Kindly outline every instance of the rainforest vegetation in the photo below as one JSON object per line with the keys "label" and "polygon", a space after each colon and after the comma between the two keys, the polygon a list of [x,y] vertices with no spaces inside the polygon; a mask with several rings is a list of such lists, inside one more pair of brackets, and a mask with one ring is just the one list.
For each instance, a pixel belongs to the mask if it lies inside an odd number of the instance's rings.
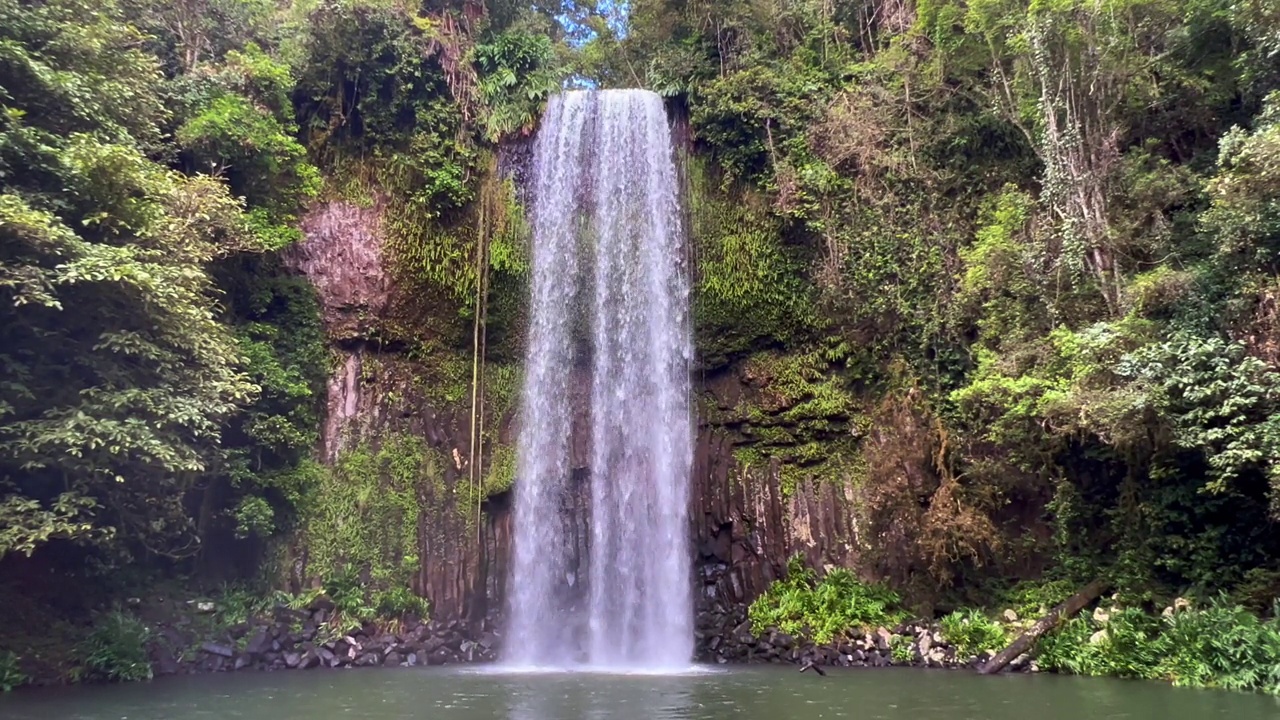
{"label": "rainforest vegetation", "polygon": [[[519,233],[493,218],[497,148],[530,135],[548,95],[562,87],[645,87],[665,96],[687,143],[699,372],[742,366],[769,381],[783,408],[736,455],[744,465],[780,460],[787,484],[833,481],[857,486],[871,538],[864,566],[820,580],[798,566],[751,613],[760,622],[830,635],[846,625],[977,607],[1033,613],[1099,577],[1115,592],[1112,635],[1134,638],[1145,659],[1113,655],[1084,618],[1044,644],[1047,668],[1280,690],[1280,632],[1273,621],[1280,580],[1280,6],[1268,0],[539,0],[0,0],[0,579],[12,619],[0,633],[0,686],[43,672],[127,677],[143,634],[117,604],[168,577],[276,588],[301,550],[324,558],[322,582],[359,614],[427,611],[411,589],[422,480],[440,460],[410,437],[356,450],[332,466],[315,460],[333,357],[314,288],[286,262],[308,207],[337,198],[381,207],[399,271],[432,305],[378,329],[380,340],[440,359],[434,392],[455,403],[472,397],[473,329],[486,322],[487,356],[509,382],[517,362],[526,260]],[[14,631],[53,611],[66,656],[36,660]],[[958,610],[952,632],[977,651],[1004,640],[980,611]],[[1161,624],[1159,611],[1181,596],[1194,599],[1193,619]],[[335,530],[353,507],[386,531]],[[508,459],[482,493],[511,485]],[[1257,657],[1230,656],[1243,636]],[[1222,647],[1184,649],[1207,635]],[[493,388],[509,406],[512,381]]]}

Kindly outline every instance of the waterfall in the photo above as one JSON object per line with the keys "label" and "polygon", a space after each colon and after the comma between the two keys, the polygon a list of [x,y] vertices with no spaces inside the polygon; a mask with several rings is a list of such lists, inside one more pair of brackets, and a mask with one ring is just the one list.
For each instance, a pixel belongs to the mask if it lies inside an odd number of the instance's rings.
{"label": "waterfall", "polygon": [[[692,448],[688,287],[671,140],[663,103],[656,94],[635,89],[563,93],[551,99],[536,144],[533,174],[532,304],[518,451],[513,569],[506,657],[514,665],[619,667],[656,670],[686,667],[692,658],[693,626],[687,511]],[[571,466],[574,379],[589,368],[589,461],[590,529],[586,578],[575,561]]]}

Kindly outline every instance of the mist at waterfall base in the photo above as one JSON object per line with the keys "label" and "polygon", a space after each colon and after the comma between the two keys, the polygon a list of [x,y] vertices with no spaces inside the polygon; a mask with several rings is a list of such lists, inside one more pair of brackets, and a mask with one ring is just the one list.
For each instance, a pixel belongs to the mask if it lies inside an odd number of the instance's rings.
{"label": "mist at waterfall base", "polygon": [[[692,346],[688,315],[689,292],[671,139],[663,102],[655,93],[637,90],[570,91],[551,98],[535,145],[532,185],[532,301],[518,446],[513,559],[504,660],[506,669],[564,669],[630,672],[679,672],[691,669],[693,628],[687,508],[692,449],[690,368]],[[588,428],[576,429],[589,435],[590,517],[580,519],[590,526],[585,573],[576,557],[572,509],[573,383],[582,381],[574,366],[590,369]]]}

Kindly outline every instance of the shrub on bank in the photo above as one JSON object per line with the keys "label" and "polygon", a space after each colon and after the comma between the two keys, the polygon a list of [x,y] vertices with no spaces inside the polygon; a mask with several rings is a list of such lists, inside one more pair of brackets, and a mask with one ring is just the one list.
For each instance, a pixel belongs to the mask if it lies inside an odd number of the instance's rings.
{"label": "shrub on bank", "polygon": [[984,651],[996,652],[1004,648],[1009,643],[1009,638],[1003,625],[989,618],[977,609],[957,610],[942,618],[939,623],[943,638],[956,648],[958,654],[964,657],[973,657]]}
{"label": "shrub on bank", "polygon": [[1158,617],[1133,609],[1097,613],[1092,617],[1076,617],[1042,640],[1038,649],[1038,662],[1043,669],[1073,674],[1166,680],[1180,686],[1206,687],[1280,694],[1280,619],[1264,620],[1241,607],[1219,600],[1199,609],[1183,609]]}
{"label": "shrub on bank", "polygon": [[0,692],[8,692],[28,682],[28,676],[22,672],[20,665],[20,658],[12,651],[0,652]]}
{"label": "shrub on bank", "polygon": [[116,681],[134,681],[152,679],[152,670],[146,646],[151,636],[150,630],[136,617],[118,609],[100,617],[79,649],[83,664],[76,679]]}
{"label": "shrub on bank", "polygon": [[760,634],[773,626],[789,634],[806,637],[820,644],[830,643],[836,636],[850,631],[881,626],[893,626],[906,620],[899,596],[885,587],[861,582],[849,571],[842,569],[833,570],[819,579],[814,571],[804,566],[802,559],[796,557],[789,562],[786,577],[773,583],[768,590],[751,604],[748,615],[755,633]]}

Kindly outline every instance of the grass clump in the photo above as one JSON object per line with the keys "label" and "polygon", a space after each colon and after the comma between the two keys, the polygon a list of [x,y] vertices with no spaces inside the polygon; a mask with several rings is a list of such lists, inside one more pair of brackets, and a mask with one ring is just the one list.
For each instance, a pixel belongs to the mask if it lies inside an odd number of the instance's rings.
{"label": "grass clump", "polygon": [[909,636],[897,635],[890,639],[890,651],[893,662],[900,665],[910,665],[915,658],[915,649],[913,641]]}
{"label": "grass clump", "polygon": [[1043,616],[1051,609],[1069,598],[1076,591],[1075,582],[1060,580],[1022,581],[1000,595],[999,604],[1015,611],[1019,618],[1035,618]]}
{"label": "grass clump", "polygon": [[975,609],[956,610],[944,617],[939,622],[942,635],[947,642],[954,645],[959,655],[963,657],[975,656],[984,651],[999,651],[1009,642],[1004,626]]}
{"label": "grass clump", "polygon": [[22,670],[20,664],[21,658],[11,651],[0,652],[0,692],[8,692],[28,682],[29,678]]}
{"label": "grass clump", "polygon": [[769,628],[775,627],[789,634],[806,637],[820,644],[829,643],[838,636],[872,627],[896,625],[906,619],[899,596],[888,588],[859,581],[849,571],[842,569],[833,570],[820,579],[813,570],[805,566],[798,555],[789,561],[786,577],[773,583],[768,590],[750,605],[749,614],[754,633],[760,634]]}
{"label": "grass clump", "polygon": [[151,636],[151,631],[139,618],[120,610],[113,610],[99,618],[79,649],[82,660],[77,679],[98,680],[125,682],[151,679],[153,675],[147,649]]}
{"label": "grass clump", "polygon": [[1075,674],[1164,680],[1178,686],[1215,688],[1280,694],[1280,619],[1263,620],[1246,609],[1219,599],[1200,609],[1187,609],[1159,617],[1134,609],[1116,610],[1102,622],[1083,617],[1073,619],[1039,644],[1038,661],[1044,669]]}

